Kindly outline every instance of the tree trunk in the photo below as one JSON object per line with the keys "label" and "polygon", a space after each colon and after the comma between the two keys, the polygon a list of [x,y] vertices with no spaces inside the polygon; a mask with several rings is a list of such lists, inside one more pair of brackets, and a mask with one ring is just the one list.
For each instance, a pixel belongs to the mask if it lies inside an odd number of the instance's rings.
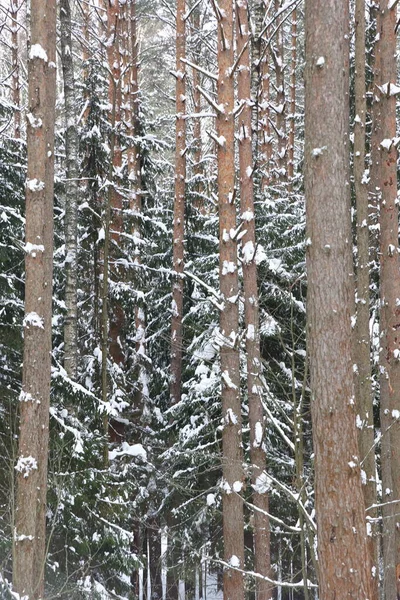
{"label": "tree trunk", "polygon": [[[220,255],[220,292],[223,306],[220,313],[222,395],[222,414],[223,420],[222,443],[222,465],[223,483],[222,488],[224,557],[227,564],[244,569],[244,532],[243,503],[240,494],[244,481],[242,448],[240,386],[239,325],[239,314],[238,310],[239,296],[237,261],[237,240],[234,234],[236,227],[234,139],[234,74],[232,70],[234,62],[233,43],[234,39],[233,4],[230,0],[221,0],[217,8],[218,30],[218,103],[217,122],[218,148],[217,152],[218,166],[219,233]],[[244,586],[243,575],[234,569],[224,568],[224,600],[244,600]],[[241,215],[245,226],[254,216],[250,215]]]}
{"label": "tree trunk", "polygon": [[[206,211],[204,193],[204,171],[202,163],[201,165],[202,157],[201,118],[195,118],[193,126],[194,150],[194,161],[195,189],[194,206],[197,212],[196,219],[199,215],[205,215]],[[193,12],[192,25],[192,33],[196,41],[193,59],[195,64],[200,65],[201,61],[200,10],[198,6]],[[194,68],[192,69],[193,87],[193,95],[194,111],[198,115],[201,111],[201,94],[199,90],[201,83],[200,72]]]}
{"label": "tree trunk", "polygon": [[[399,300],[400,296],[397,189],[397,164],[398,152],[392,141],[396,136],[396,98],[390,87],[396,84],[397,69],[396,60],[396,26],[397,18],[395,5],[390,9],[390,0],[381,0],[379,7],[380,17],[379,41],[380,63],[380,99],[381,113],[380,166],[381,174],[380,231],[380,304],[381,308],[380,321],[381,340],[380,363],[380,406],[382,441],[382,485],[384,492],[383,503],[400,498],[400,446],[398,442],[400,431],[400,339],[398,331],[400,327],[400,311]],[[385,586],[386,593],[393,594],[397,579],[397,597],[400,598],[400,532],[396,516],[400,509],[400,502],[393,505],[386,521],[390,524],[389,537],[394,543],[391,548],[386,546],[385,577],[389,580]]]}
{"label": "tree trunk", "polygon": [[[117,257],[123,228],[123,209],[122,196],[118,189],[122,159],[122,153],[120,139],[121,117],[121,96],[122,92],[121,75],[121,18],[119,0],[112,0],[108,5],[107,15],[108,31],[108,43],[107,50],[110,75],[109,90],[110,117],[113,122],[114,136],[113,161],[112,159],[113,173],[112,181],[110,237],[112,242],[110,246],[111,256],[110,266],[113,265],[112,276],[117,282],[122,279],[122,269],[115,259]],[[109,351],[112,361],[120,366],[124,364],[125,358],[121,342],[125,316],[121,303],[117,300],[112,302],[110,313],[109,335],[110,341]],[[111,115],[114,109],[115,114]]]}
{"label": "tree trunk", "polygon": [[288,159],[287,163],[288,167],[288,178],[290,186],[292,185],[294,174],[294,154],[295,132],[296,93],[296,77],[297,55],[297,10],[294,10],[292,15],[291,36],[291,62],[290,85],[290,118],[289,125],[288,148]]}
{"label": "tree trunk", "polygon": [[260,186],[262,191],[266,190],[270,182],[270,174],[272,154],[272,141],[270,119],[270,69],[268,61],[270,57],[265,41],[267,31],[263,32],[264,26],[265,8],[263,0],[256,0],[254,7],[255,36],[252,39],[253,85],[253,94],[256,101],[256,125],[255,146],[258,152],[257,161],[260,166]]}
{"label": "tree trunk", "polygon": [[[121,70],[119,37],[120,33],[120,10],[118,0],[114,0],[107,5],[107,54],[109,69],[109,85],[110,125],[111,129],[110,138],[110,151],[108,177],[108,192],[105,200],[104,221],[103,225],[105,232],[103,268],[102,303],[101,325],[102,333],[102,402],[105,410],[108,400],[107,358],[109,353],[113,362],[120,366],[124,363],[124,356],[120,341],[121,339],[124,317],[123,309],[118,302],[114,303],[111,310],[109,310],[109,281],[111,273],[110,265],[121,236],[122,228],[122,198],[117,189],[116,175],[122,163],[122,157],[119,138],[116,128],[120,126],[121,114]],[[103,421],[105,441],[104,452],[105,463],[108,464],[108,441],[110,424],[106,410],[103,412]],[[112,276],[119,276],[119,269],[116,265]]]}
{"label": "tree trunk", "polygon": [[184,117],[186,102],[185,66],[181,59],[185,59],[186,53],[186,39],[185,14],[186,0],[178,0],[176,18],[176,143],[175,166],[175,192],[173,234],[173,269],[174,273],[172,291],[172,316],[171,339],[171,381],[170,388],[171,404],[177,404],[181,398],[182,358],[183,333],[182,329],[184,281],[183,277],[184,265],[184,233],[185,211],[186,167],[186,122]]}
{"label": "tree trunk", "polygon": [[[265,423],[261,398],[262,388],[260,380],[261,370],[259,322],[259,305],[257,279],[257,268],[255,260],[256,245],[255,232],[253,171],[254,165],[252,150],[252,122],[250,48],[250,37],[247,0],[236,1],[236,27],[237,53],[241,57],[238,67],[238,100],[243,103],[243,109],[240,115],[238,124],[239,132],[240,206],[241,215],[246,232],[242,239],[242,259],[245,321],[246,333],[247,385],[249,412],[250,438],[250,456],[252,468],[251,478],[253,489],[253,502],[256,508],[254,515],[254,567],[256,572],[266,577],[270,577],[270,529],[268,516],[269,504],[268,494],[262,483],[266,468]],[[271,600],[273,596],[273,587],[266,581],[256,578],[256,600]]]}
{"label": "tree trunk", "polygon": [[22,596],[29,595],[30,600],[43,599],[46,546],[46,503],[51,361],[53,239],[54,136],[56,83],[56,3],[51,0],[31,0],[30,43],[28,54],[28,88],[27,143],[28,162],[26,192],[26,234],[24,347],[22,391],[20,397],[20,425],[18,459],[16,467],[17,488],[13,556],[13,578],[14,590]]}
{"label": "tree trunk", "polygon": [[140,245],[142,240],[141,224],[142,202],[141,160],[140,147],[138,140],[140,133],[140,124],[139,109],[140,105],[139,70],[136,6],[136,0],[131,0],[130,9],[130,31],[131,53],[130,57],[131,63],[129,68],[130,80],[129,88],[130,126],[130,134],[133,138],[128,151],[128,177],[131,183],[130,200],[130,209],[133,214],[133,227],[132,232],[135,246],[133,260],[135,267],[134,278],[138,292],[135,308],[135,347],[138,364],[138,394],[135,408],[138,415],[143,416],[146,412],[144,408],[148,394],[146,367],[146,329],[144,299],[140,293],[141,287],[140,269],[141,261],[141,249]]}
{"label": "tree trunk", "polygon": [[[287,162],[288,158],[287,147],[286,124],[286,104],[285,89],[284,66],[283,21],[282,19],[280,25],[276,33],[276,37],[275,42],[272,48],[272,55],[275,67],[276,89],[276,106],[275,104],[276,118],[277,148],[277,167],[276,171],[277,179],[284,181],[287,179]],[[275,11],[277,14],[282,5],[282,0],[275,0]]]}
{"label": "tree trunk", "polygon": [[12,97],[14,120],[14,135],[15,139],[19,139],[21,136],[20,128],[21,124],[20,92],[19,61],[19,48],[18,33],[19,29],[18,18],[18,13],[19,9],[18,0],[11,0],[10,6],[11,26],[11,52],[12,74]]}
{"label": "tree trunk", "polygon": [[65,134],[66,164],[65,205],[65,235],[66,257],[66,273],[65,294],[66,314],[64,328],[64,367],[70,379],[76,379],[77,373],[77,242],[77,214],[78,192],[78,141],[76,125],[75,87],[71,27],[71,9],[69,0],[60,0],[60,25],[61,47],[61,59],[63,74],[63,81],[66,129]]}
{"label": "tree trunk", "polygon": [[308,326],[308,335],[311,381],[313,436],[315,459],[315,499],[318,530],[319,580],[319,596],[325,600],[344,598],[370,598],[371,569],[367,545],[365,519],[356,434],[352,369],[350,313],[353,293],[352,266],[352,242],[350,216],[348,129],[349,123],[349,14],[347,0],[327,3],[316,0],[307,0],[305,17],[306,43],[305,181],[307,220]]}
{"label": "tree trunk", "polygon": [[[382,81],[381,76],[381,41],[377,34],[374,49],[373,78],[373,92],[371,145],[369,197],[369,204],[370,210],[368,222],[370,227],[370,260],[374,263],[378,261],[378,244],[377,226],[379,218],[379,210],[382,182],[382,172],[380,143],[382,139],[382,104],[380,100],[379,87]],[[383,567],[383,591],[385,598],[391,598],[396,596],[396,580],[394,572],[394,550],[395,544],[393,522],[393,504],[390,505],[392,485],[390,450],[390,434],[381,436],[381,474],[383,491],[382,498],[383,503],[382,510],[382,535]],[[376,31],[379,37],[382,33],[380,11],[376,5],[371,10],[371,16],[376,22]],[[381,432],[386,431],[391,419],[381,409]],[[389,490],[388,495],[385,490]]]}
{"label": "tree trunk", "polygon": [[[364,501],[366,509],[376,504],[376,470],[374,444],[374,430],[373,407],[372,380],[370,354],[370,333],[369,329],[370,309],[369,280],[369,240],[368,217],[368,190],[365,175],[366,121],[366,93],[365,70],[366,57],[365,48],[365,0],[356,0],[355,15],[355,109],[356,117],[354,127],[354,180],[357,215],[357,256],[356,279],[356,322],[354,333],[355,364],[357,368],[355,375],[355,396],[358,415],[357,421],[360,458],[362,464]],[[368,545],[374,576],[371,583],[371,589],[374,600],[378,600],[378,556],[377,537],[373,535],[373,529],[371,524],[368,528]],[[377,510],[368,512],[368,517],[377,518]]]}

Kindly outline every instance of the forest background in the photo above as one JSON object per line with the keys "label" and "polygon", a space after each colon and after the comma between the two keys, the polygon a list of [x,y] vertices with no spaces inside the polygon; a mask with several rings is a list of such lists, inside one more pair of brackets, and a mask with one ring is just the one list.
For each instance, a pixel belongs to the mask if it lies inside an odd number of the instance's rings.
{"label": "forest background", "polygon": [[[271,600],[332,599],[332,589],[355,598],[395,598],[400,574],[399,507],[400,346],[397,340],[399,284],[396,103],[397,1],[319,2],[315,0],[192,1],[140,0],[112,2],[13,0],[1,3],[0,90],[0,433],[1,437],[0,588],[3,598],[116,598],[213,600],[217,598]],[[325,561],[332,548],[331,563],[347,553],[346,572],[331,572]],[[321,534],[317,541],[316,510]]]}

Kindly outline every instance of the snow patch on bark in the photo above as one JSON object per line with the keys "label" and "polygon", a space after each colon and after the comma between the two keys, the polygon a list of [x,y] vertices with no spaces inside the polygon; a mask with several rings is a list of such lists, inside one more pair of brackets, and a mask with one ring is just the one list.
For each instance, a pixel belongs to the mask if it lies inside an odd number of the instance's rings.
{"label": "snow patch on bark", "polygon": [[39,44],[35,44],[31,46],[29,54],[29,59],[39,58],[45,62],[48,62],[48,58],[47,53],[43,47]]}
{"label": "snow patch on bark", "polygon": [[43,318],[39,316],[36,312],[31,312],[27,314],[26,314],[23,321],[23,325],[24,327],[29,328],[30,326],[34,327],[38,327],[44,329],[44,322]]}
{"label": "snow patch on bark", "polygon": [[23,475],[24,478],[27,478],[33,470],[38,470],[37,462],[35,458],[31,456],[26,457],[20,456],[15,467],[15,470]]}

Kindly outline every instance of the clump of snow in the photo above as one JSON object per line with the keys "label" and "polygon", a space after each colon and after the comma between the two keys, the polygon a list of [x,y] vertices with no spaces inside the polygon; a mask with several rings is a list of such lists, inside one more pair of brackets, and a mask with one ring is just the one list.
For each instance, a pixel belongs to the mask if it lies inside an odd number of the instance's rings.
{"label": "clump of snow", "polygon": [[40,404],[40,400],[35,400],[31,394],[27,392],[23,391],[21,391],[19,397],[19,401],[22,402],[35,402],[38,404]]}
{"label": "clump of snow", "polygon": [[42,181],[36,178],[32,179],[28,179],[26,182],[26,188],[33,192],[42,191],[45,187],[45,183]]}
{"label": "clump of snow", "polygon": [[238,422],[237,416],[236,415],[231,408],[228,408],[226,413],[225,420],[226,423],[236,425]]}
{"label": "clump of snow", "polygon": [[253,445],[255,447],[261,447],[263,439],[263,427],[261,422],[257,421],[255,425],[255,429],[254,433],[255,435]]}
{"label": "clump of snow", "polygon": [[29,123],[32,128],[38,128],[42,127],[43,123],[41,119],[42,118],[36,117],[30,112],[28,112],[26,116]]}
{"label": "clump of snow", "polygon": [[39,58],[45,62],[48,62],[48,58],[47,53],[43,47],[39,44],[33,44],[30,49],[29,55],[29,59]]}
{"label": "clump of snow", "polygon": [[244,245],[242,249],[243,259],[245,264],[249,264],[253,259],[254,258],[255,250],[253,242],[249,240]]}
{"label": "clump of snow", "polygon": [[37,253],[42,253],[46,250],[45,249],[43,245],[33,244],[29,242],[25,244],[25,252],[30,255],[34,258],[36,257]]}
{"label": "clump of snow", "polygon": [[208,506],[211,506],[215,504],[215,495],[210,493],[208,495],[207,493],[206,501]]}
{"label": "clump of snow", "polygon": [[240,566],[240,560],[236,555],[232,555],[229,561],[230,566],[235,568],[239,568]]}
{"label": "clump of snow", "polygon": [[244,211],[241,216],[241,219],[244,221],[250,222],[251,221],[254,219],[254,214],[253,212],[248,210],[249,211]]}
{"label": "clump of snow", "polygon": [[312,150],[312,156],[315,157],[321,156],[323,153],[327,148],[328,147],[324,146],[322,147],[317,147]]}
{"label": "clump of snow", "polygon": [[114,450],[109,453],[109,459],[113,461],[116,457],[123,456],[131,456],[136,458],[140,458],[145,461],[147,460],[147,451],[143,448],[142,444],[136,444],[130,445],[126,442],[123,442],[120,450]]}
{"label": "clump of snow", "polygon": [[242,491],[243,487],[243,483],[240,481],[235,481],[232,486],[234,491],[234,492],[239,493]]}
{"label": "clump of snow", "polygon": [[230,389],[237,389],[237,387],[232,380],[228,371],[226,369],[222,374],[222,378],[226,386]]}
{"label": "clump of snow", "polygon": [[252,485],[253,488],[255,492],[259,494],[263,494],[269,492],[271,489],[271,481],[269,477],[265,471],[258,476],[254,485]]}
{"label": "clump of snow", "polygon": [[38,470],[37,462],[35,458],[31,456],[26,457],[20,456],[15,467],[15,470],[23,475],[24,478],[27,478],[33,470]]}
{"label": "clump of snow", "polygon": [[34,327],[38,327],[44,329],[44,322],[43,318],[39,316],[36,312],[30,312],[25,315],[23,322],[23,326],[27,328],[31,327],[30,326]]}
{"label": "clump of snow", "polygon": [[249,324],[247,328],[247,334],[246,336],[248,340],[253,341],[255,340],[255,327],[253,324]]}
{"label": "clump of snow", "polygon": [[236,270],[236,266],[234,262],[228,261],[223,261],[222,270],[222,275],[226,275],[230,273],[234,273]]}

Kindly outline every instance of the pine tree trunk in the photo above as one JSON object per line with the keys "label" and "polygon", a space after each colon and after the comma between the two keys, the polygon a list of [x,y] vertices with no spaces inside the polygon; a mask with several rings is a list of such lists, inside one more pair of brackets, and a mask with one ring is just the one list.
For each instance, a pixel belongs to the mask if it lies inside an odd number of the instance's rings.
{"label": "pine tree trunk", "polygon": [[19,9],[18,0],[11,0],[10,5],[11,29],[11,52],[12,74],[12,96],[14,120],[14,135],[15,139],[19,139],[21,137],[21,133],[20,129],[21,123],[20,92],[19,61],[19,49],[18,32],[19,28],[18,19],[18,13]]}
{"label": "pine tree trunk", "polygon": [[[240,493],[244,482],[241,428],[240,375],[238,306],[239,300],[237,261],[237,240],[234,234],[236,227],[234,141],[234,84],[232,68],[234,63],[233,43],[234,39],[233,4],[230,0],[221,0],[217,6],[218,30],[218,104],[220,108],[217,114],[218,148],[217,152],[218,166],[219,232],[220,256],[220,289],[223,306],[220,313],[222,395],[222,416],[223,420],[222,443],[222,465],[223,483],[222,488],[224,557],[227,564],[244,569],[244,534],[243,503]],[[243,575],[234,569],[224,568],[224,600],[244,600],[244,586]]]}
{"label": "pine tree trunk", "polygon": [[171,374],[170,395],[172,404],[178,403],[181,398],[182,358],[183,331],[182,326],[184,281],[183,277],[184,265],[184,233],[185,211],[186,167],[186,123],[184,118],[186,102],[185,65],[181,60],[186,58],[186,32],[184,15],[185,15],[186,0],[178,0],[177,4],[176,25],[176,143],[175,166],[175,193],[173,231],[173,269],[174,273],[172,291],[171,359]]}
{"label": "pine tree trunk", "polygon": [[20,399],[20,424],[18,458],[16,469],[17,488],[13,556],[13,578],[14,590],[22,596],[29,595],[30,600],[43,599],[46,546],[46,501],[49,425],[51,358],[53,239],[54,134],[56,85],[56,3],[50,0],[31,0],[30,45],[28,52],[28,83],[27,146],[28,160],[26,194],[26,241],[23,381]]}
{"label": "pine tree trunk", "polygon": [[[196,184],[195,187],[195,194],[194,205],[198,213],[202,215],[206,214],[204,196],[204,185],[203,180],[204,178],[203,167],[201,163],[202,159],[201,118],[195,118],[193,126],[194,150],[194,172]],[[200,9],[196,8],[193,13],[192,26],[193,37],[196,41],[194,55],[193,59],[195,64],[201,64],[201,47],[200,24]],[[200,73],[197,69],[193,68],[192,72],[193,82],[193,95],[194,111],[198,115],[201,111],[201,95],[199,89],[201,82]]]}
{"label": "pine tree trunk", "polygon": [[[276,89],[276,104],[275,108],[276,114],[277,150],[277,178],[282,181],[287,180],[287,162],[288,158],[287,149],[286,122],[286,103],[285,90],[284,67],[283,20],[276,34],[276,39],[272,51],[272,55],[275,67]],[[277,14],[282,4],[282,0],[275,0],[275,11]]]}
{"label": "pine tree trunk", "polygon": [[[380,11],[376,5],[371,12],[371,18],[375,19],[377,36],[374,48],[373,79],[373,93],[371,147],[369,197],[370,214],[368,222],[371,230],[370,235],[370,262],[378,262],[378,237],[376,230],[379,218],[379,210],[382,182],[382,172],[380,143],[382,139],[382,117],[381,113],[382,105],[380,100],[379,87],[382,81],[381,76],[381,41],[379,37],[381,33],[381,24]],[[383,581],[383,591],[385,598],[396,597],[396,580],[394,572],[394,549],[395,545],[393,523],[393,504],[390,504],[391,498],[392,482],[390,452],[390,435],[384,435],[381,440],[381,475],[383,492],[382,521]],[[383,409],[381,413],[381,432],[385,431],[391,423]],[[388,489],[390,494],[385,494]]]}
{"label": "pine tree trunk", "polygon": [[294,154],[295,132],[296,95],[296,77],[297,55],[297,10],[294,10],[292,15],[291,36],[291,62],[290,85],[290,116],[288,142],[288,159],[287,163],[289,184],[292,185],[294,174]]}
{"label": "pine tree trunk", "polygon": [[[121,76],[121,18],[119,0],[112,0],[108,5],[107,13],[108,33],[108,41],[107,52],[110,75],[109,90],[109,103],[112,111],[116,112],[110,120],[113,120],[114,136],[113,160],[112,161],[113,169],[111,202],[110,245],[111,259],[110,264],[114,266],[110,273],[116,282],[120,281],[123,276],[122,267],[117,264],[115,259],[118,254],[121,241],[121,234],[123,230],[123,209],[122,196],[118,189],[122,159],[122,154],[120,138],[121,118],[121,97],[122,93]],[[116,300],[110,303],[109,320],[109,351],[112,361],[120,366],[124,365],[125,357],[121,343],[125,317],[120,301]]]}
{"label": "pine tree trunk", "polygon": [[63,80],[66,128],[65,135],[66,163],[66,172],[67,180],[65,186],[65,234],[66,256],[66,273],[65,294],[66,314],[64,328],[64,367],[70,379],[76,379],[77,373],[77,242],[77,214],[78,192],[78,141],[76,123],[75,88],[71,25],[71,9],[69,0],[60,0],[60,26],[61,48],[61,59],[63,74]]}
{"label": "pine tree trunk", "polygon": [[[132,234],[134,238],[135,247],[133,259],[135,266],[140,267],[141,263],[141,250],[140,246],[142,238],[141,225],[142,202],[141,159],[139,143],[136,141],[140,134],[140,122],[139,111],[140,103],[138,46],[136,8],[136,0],[131,0],[130,9],[130,22],[131,62],[129,70],[130,78],[129,88],[130,124],[130,135],[134,137],[128,150],[128,163],[129,179],[131,183],[130,200],[130,208],[133,213],[133,225]],[[138,363],[138,395],[135,408],[142,417],[144,413],[144,405],[148,392],[146,370],[145,364],[146,360],[146,329],[144,300],[138,295],[135,307],[135,346]],[[134,273],[134,277],[137,282],[137,291],[141,290],[140,268]]]}
{"label": "pine tree trunk", "polygon": [[[381,462],[382,466],[382,485],[384,492],[383,503],[400,498],[400,444],[398,443],[400,431],[400,339],[398,331],[400,327],[400,311],[399,300],[400,296],[397,189],[397,150],[392,141],[396,136],[396,97],[390,89],[396,82],[397,71],[396,58],[396,29],[397,18],[395,5],[391,9],[389,0],[381,0],[379,7],[380,15],[379,45],[380,59],[380,94],[381,116],[380,162],[381,178],[380,227],[380,302],[381,309],[380,320],[381,341],[380,364],[380,403],[382,446]],[[394,543],[390,548],[386,544],[385,577],[385,594],[393,594],[397,582],[397,593],[400,598],[400,533],[396,516],[400,510],[400,502],[393,505],[387,519],[389,539]]]}
{"label": "pine tree trunk", "polygon": [[[246,232],[242,239],[242,260],[246,338],[247,377],[250,435],[250,456],[252,468],[253,503],[256,508],[254,515],[254,567],[256,572],[266,577],[270,577],[270,529],[268,516],[269,504],[268,494],[262,483],[266,468],[265,423],[261,399],[262,389],[260,380],[261,370],[259,323],[259,307],[257,277],[257,268],[255,260],[256,243],[255,234],[254,202],[252,136],[251,79],[250,56],[250,37],[247,0],[236,1],[236,27],[237,53],[241,57],[238,67],[238,101],[244,104],[238,121],[240,184],[240,209],[244,228]],[[273,587],[266,581],[256,578],[256,600],[271,600],[273,596]]]}
{"label": "pine tree trunk", "polygon": [[[365,0],[356,0],[355,15],[355,109],[356,117],[354,127],[354,180],[357,215],[357,253],[356,286],[356,323],[354,331],[355,362],[357,369],[355,376],[355,395],[357,410],[359,416],[357,424],[359,431],[358,436],[360,459],[362,461],[364,502],[366,509],[376,504],[376,470],[374,446],[374,430],[373,407],[372,380],[370,354],[370,333],[369,329],[370,311],[369,278],[369,240],[368,217],[368,190],[365,175],[366,120],[365,43]],[[378,554],[377,537],[373,535],[373,529],[371,524],[368,528],[368,545],[374,576],[370,582],[374,600],[378,600]],[[368,512],[368,517],[377,518],[377,510]]]}
{"label": "pine tree trunk", "polygon": [[315,459],[315,497],[318,532],[319,579],[319,596],[325,600],[370,598],[371,569],[366,537],[365,516],[358,455],[352,370],[350,313],[353,300],[352,259],[352,242],[350,218],[348,133],[349,119],[349,13],[347,0],[328,4],[317,0],[307,0],[305,13],[306,43],[305,183],[307,219],[308,326],[308,337],[311,381],[313,436]]}

